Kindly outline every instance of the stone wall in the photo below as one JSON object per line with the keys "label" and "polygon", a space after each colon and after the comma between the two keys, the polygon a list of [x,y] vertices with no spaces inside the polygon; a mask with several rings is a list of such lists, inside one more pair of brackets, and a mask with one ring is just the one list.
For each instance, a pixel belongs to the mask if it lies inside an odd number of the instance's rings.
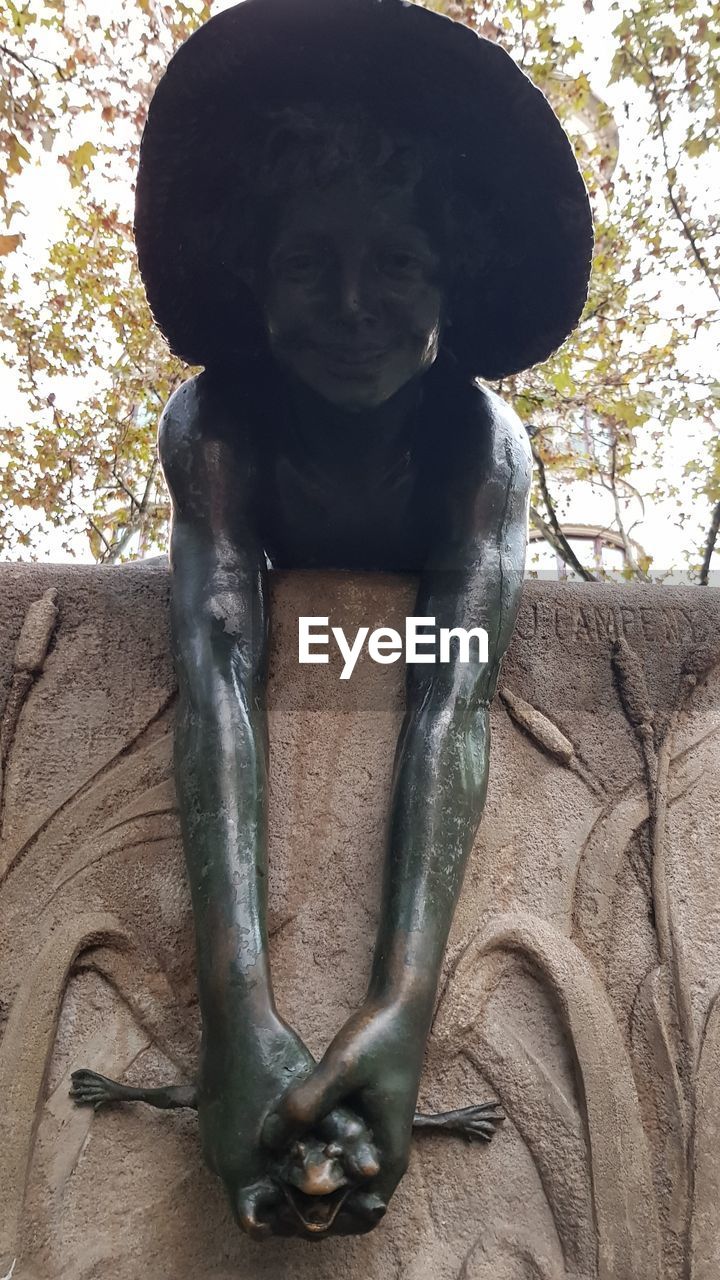
{"label": "stone wall", "polygon": [[[720,592],[672,588],[529,584],[494,708],[491,780],[487,808],[455,919],[421,1091],[423,1108],[438,1109],[499,1097],[509,1118],[489,1147],[442,1134],[417,1136],[410,1169],[379,1229],[364,1238],[256,1243],[241,1236],[226,1207],[223,1190],[202,1164],[193,1113],[155,1112],[141,1105],[90,1113],[68,1099],[69,1072],[82,1064],[133,1083],[193,1079],[198,1039],[192,927],[170,775],[174,684],[167,650],[167,572],[161,564],[123,568],[4,567],[0,574],[1,842],[0,851],[0,1276],[15,1263],[14,1280],[276,1280],[389,1280],[716,1280],[720,1274],[720,644]],[[325,614],[348,631],[371,622],[396,625],[413,603],[413,584],[401,578],[339,575],[289,575],[275,580],[271,686],[271,930],[278,1002],[316,1053],[363,995],[373,934],[394,741],[402,711],[403,670],[362,660],[350,681],[339,683],[339,666],[298,666],[297,614]]]}

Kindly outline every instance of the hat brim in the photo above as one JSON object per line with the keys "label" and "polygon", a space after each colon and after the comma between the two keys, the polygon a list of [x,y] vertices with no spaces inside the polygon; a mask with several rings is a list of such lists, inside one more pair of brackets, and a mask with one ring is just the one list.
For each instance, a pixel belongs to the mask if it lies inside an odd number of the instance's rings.
{"label": "hat brim", "polygon": [[201,26],[175,54],[153,96],[142,141],[136,195],[135,232],[140,269],[153,315],[174,353],[194,366],[232,362],[259,343],[259,312],[249,289],[227,289],[228,268],[202,230],[223,199],[229,180],[244,182],[251,202],[253,177],[231,168],[233,139],[262,109],[297,103],[367,103],[376,116],[403,129],[432,136],[448,158],[453,183],[467,205],[478,208],[478,236],[487,236],[486,208],[501,210],[492,231],[499,250],[477,278],[468,272],[453,298],[452,352],[470,374],[496,380],[541,362],[559,347],[577,323],[586,300],[593,241],[589,198],[570,143],[546,98],[503,49],[459,23],[402,0],[245,0]]}

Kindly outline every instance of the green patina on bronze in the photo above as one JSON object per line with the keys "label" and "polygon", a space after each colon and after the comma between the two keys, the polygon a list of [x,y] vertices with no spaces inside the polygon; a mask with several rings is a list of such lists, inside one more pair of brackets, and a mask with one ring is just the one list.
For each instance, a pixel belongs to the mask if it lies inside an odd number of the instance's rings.
{"label": "green patina on bronze", "polygon": [[[406,1168],[413,1124],[491,1135],[499,1113],[491,1106],[432,1118],[415,1116],[421,1069],[448,932],[485,799],[489,757],[489,706],[517,616],[524,563],[531,462],[523,426],[499,398],[475,382],[476,375],[499,377],[546,357],[574,327],[585,297],[592,240],[587,198],[567,140],[547,103],[502,50],[454,23],[399,0],[248,0],[202,27],[176,55],[152,102],[141,155],[136,223],[140,263],[154,314],[176,352],[206,368],[176,391],[162,417],[159,448],[172,499],[173,636],[180,691],[174,761],[195,924],[203,1035],[198,1090],[133,1091],[81,1072],[74,1085],[78,1102],[141,1099],[161,1106],[196,1105],[205,1158],[225,1182],[238,1222],[252,1235],[353,1233],[377,1224]],[[266,916],[268,567],[411,571],[421,579],[414,612],[444,627],[487,628],[490,660],[408,666],[406,711],[396,753],[380,921],[366,999],[340,1030],[319,1064],[276,1010],[271,982]]]}

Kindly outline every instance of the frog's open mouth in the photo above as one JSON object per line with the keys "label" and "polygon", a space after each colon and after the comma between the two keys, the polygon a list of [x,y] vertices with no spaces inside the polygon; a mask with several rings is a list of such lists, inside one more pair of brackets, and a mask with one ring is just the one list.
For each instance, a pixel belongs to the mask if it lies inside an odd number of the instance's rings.
{"label": "frog's open mouth", "polygon": [[281,1185],[287,1201],[295,1216],[305,1230],[313,1234],[325,1233],[333,1224],[341,1207],[352,1189],[349,1185],[342,1186],[333,1192],[319,1196],[307,1194],[284,1182]]}

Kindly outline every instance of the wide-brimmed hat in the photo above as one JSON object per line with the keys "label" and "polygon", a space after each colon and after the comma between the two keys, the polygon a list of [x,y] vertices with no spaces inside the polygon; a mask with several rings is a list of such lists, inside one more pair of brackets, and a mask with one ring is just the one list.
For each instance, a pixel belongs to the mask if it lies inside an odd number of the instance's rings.
{"label": "wide-brimmed hat", "polygon": [[453,187],[478,220],[465,219],[466,236],[488,239],[488,209],[495,252],[479,271],[466,270],[456,288],[446,344],[467,373],[495,380],[545,360],[574,329],[586,299],[592,252],[592,221],[586,189],[568,138],[545,97],[502,48],[459,23],[403,0],[245,0],[209,20],[178,49],[154,92],[142,141],[136,195],[135,230],[140,269],[154,317],[174,353],[192,365],[228,364],[257,348],[262,339],[258,307],[249,288],[236,279],[228,289],[228,266],[211,231],[232,183],[235,207],[252,207],[255,172],[237,162],[238,140],[283,106],[320,103],[339,110],[358,102],[389,126],[431,139],[445,158]]}

